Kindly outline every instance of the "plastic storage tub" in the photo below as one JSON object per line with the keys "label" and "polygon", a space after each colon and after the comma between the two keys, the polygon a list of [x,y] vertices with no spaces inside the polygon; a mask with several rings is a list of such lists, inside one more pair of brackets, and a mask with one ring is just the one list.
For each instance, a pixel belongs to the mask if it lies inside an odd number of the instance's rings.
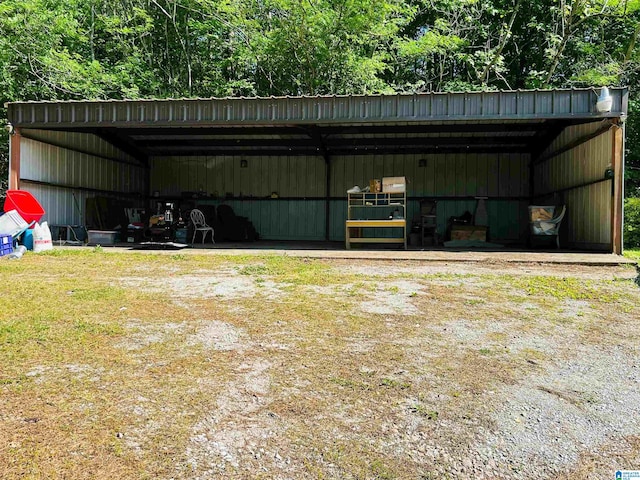
{"label": "plastic storage tub", "polygon": [[4,211],[8,212],[15,209],[25,221],[29,224],[32,222],[39,222],[45,212],[40,204],[31,193],[23,190],[8,190],[6,193],[6,197],[4,205]]}
{"label": "plastic storage tub", "polygon": [[0,217],[0,234],[9,235],[15,237],[17,236],[29,227],[29,223],[26,222],[16,210],[10,210]]}
{"label": "plastic storage tub", "polygon": [[187,243],[187,229],[185,228],[177,228],[175,234],[176,242],[181,243]]}
{"label": "plastic storage tub", "polygon": [[88,243],[91,245],[113,245],[116,243],[117,231],[110,231],[88,230]]}
{"label": "plastic storage tub", "polygon": [[13,252],[13,238],[11,235],[7,235],[3,234],[4,235],[0,235],[0,257],[7,255]]}

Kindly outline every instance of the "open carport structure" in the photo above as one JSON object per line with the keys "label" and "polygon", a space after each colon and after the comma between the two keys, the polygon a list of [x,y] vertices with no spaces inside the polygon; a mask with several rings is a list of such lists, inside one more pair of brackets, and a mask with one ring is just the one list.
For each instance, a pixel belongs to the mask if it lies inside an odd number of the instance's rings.
{"label": "open carport structure", "polygon": [[627,113],[628,89],[611,89],[612,110],[597,112],[596,103],[600,89],[295,97],[51,102],[18,102],[7,104],[12,133],[10,144],[10,188],[30,190],[41,202],[51,224],[80,224],[86,197],[101,196],[126,200],[136,206],[144,206],[157,198],[172,200],[196,196],[197,203],[226,203],[253,222],[263,239],[279,240],[344,240],[347,188],[369,184],[369,179],[396,176],[407,177],[408,219],[418,211],[421,198],[438,200],[438,229],[444,233],[448,217],[474,211],[478,196],[486,199],[490,241],[506,244],[525,244],[528,228],[528,204],[567,205],[567,213],[560,235],[565,247],[621,253],[624,158],[624,121]]}

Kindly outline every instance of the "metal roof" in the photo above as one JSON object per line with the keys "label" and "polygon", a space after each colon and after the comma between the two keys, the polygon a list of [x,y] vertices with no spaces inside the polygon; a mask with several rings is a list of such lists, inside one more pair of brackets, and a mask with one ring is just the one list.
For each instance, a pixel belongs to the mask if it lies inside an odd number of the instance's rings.
{"label": "metal roof", "polygon": [[101,100],[46,102],[15,102],[7,104],[9,121],[16,127],[39,128],[120,127],[169,127],[287,125],[318,125],[341,124],[356,125],[366,123],[458,121],[561,119],[589,119],[623,117],[627,114],[628,88],[610,88],[613,99],[612,112],[600,114],[594,109],[599,89],[583,89],[495,91],[479,92],[296,97],[183,99],[157,100]]}
{"label": "metal roof", "polygon": [[594,111],[598,89],[458,93],[437,93],[408,95],[342,96],[106,101],[30,102],[8,104],[8,117],[12,124],[23,129],[23,134],[29,138],[31,129],[62,130],[95,134],[145,164],[153,156],[317,156],[391,154],[465,153],[528,153],[536,155],[568,125],[589,122],[600,122],[627,115],[628,89],[610,89],[613,99],[612,111],[604,114]]}

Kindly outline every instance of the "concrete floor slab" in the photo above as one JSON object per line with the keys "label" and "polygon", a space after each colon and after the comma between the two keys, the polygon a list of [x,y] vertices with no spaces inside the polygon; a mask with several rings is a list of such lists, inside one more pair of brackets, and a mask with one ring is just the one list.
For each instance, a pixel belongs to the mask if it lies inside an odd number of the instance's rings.
{"label": "concrete floor slab", "polygon": [[[306,242],[290,243],[285,245],[281,242],[257,242],[252,244],[207,244],[203,246],[196,244],[180,250],[157,249],[141,250],[126,244],[110,247],[104,247],[104,252],[115,253],[137,253],[207,255],[238,255],[245,256],[278,255],[294,257],[323,259],[390,260],[433,262],[476,262],[489,263],[496,262],[519,263],[538,263],[580,265],[610,265],[637,264],[634,260],[613,254],[567,251],[528,251],[524,250],[474,251],[453,251],[445,249],[413,250],[382,249],[378,250],[345,250],[341,248],[342,244],[337,242],[321,244],[326,248],[320,248],[320,244],[314,246]],[[94,248],[92,247],[55,246],[62,249]]]}

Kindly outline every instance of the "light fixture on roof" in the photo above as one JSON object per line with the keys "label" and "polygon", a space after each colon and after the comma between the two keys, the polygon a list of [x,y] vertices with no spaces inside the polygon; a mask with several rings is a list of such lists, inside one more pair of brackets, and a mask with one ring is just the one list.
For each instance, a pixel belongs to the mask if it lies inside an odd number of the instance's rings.
{"label": "light fixture on roof", "polygon": [[601,90],[600,95],[597,100],[596,105],[596,110],[600,113],[606,113],[611,111],[612,107],[612,103],[613,99],[609,92],[609,89],[604,85]]}

